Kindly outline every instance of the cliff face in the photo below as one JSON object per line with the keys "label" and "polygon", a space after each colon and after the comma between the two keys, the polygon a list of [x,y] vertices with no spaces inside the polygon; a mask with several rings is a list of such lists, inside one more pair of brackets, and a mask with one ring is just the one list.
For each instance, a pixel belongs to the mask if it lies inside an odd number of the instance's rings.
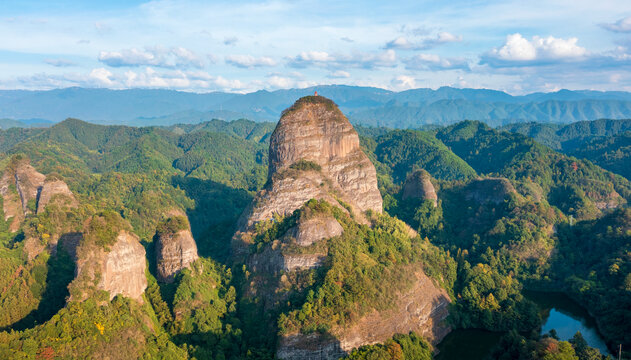
{"label": "cliff face", "polygon": [[4,202],[3,206],[6,220],[13,218],[10,227],[10,231],[15,232],[24,218],[26,214],[30,213],[29,203],[35,204],[40,190],[44,183],[45,175],[38,172],[32,167],[27,159],[20,159],[11,161],[0,180],[0,195],[2,195]]}
{"label": "cliff face", "polygon": [[7,167],[4,173],[0,179],[0,194],[3,199],[3,208],[5,216],[5,221],[12,218],[9,230],[13,232],[17,231],[25,216],[33,211],[40,213],[52,201],[56,201],[72,207],[77,205],[76,199],[68,187],[66,183],[58,179],[48,179],[31,166],[28,159],[14,159]]}
{"label": "cliff face", "polygon": [[431,176],[426,170],[417,170],[408,176],[404,185],[402,197],[404,200],[410,198],[416,198],[431,201],[436,208],[438,199],[435,189],[431,181]]}
{"label": "cliff face", "polygon": [[42,186],[37,201],[37,213],[41,213],[45,209],[47,205],[53,202],[65,203],[69,206],[76,206],[77,202],[73,194],[64,181],[55,179],[50,181],[46,180]]}
{"label": "cliff face", "polygon": [[157,275],[159,281],[166,282],[172,282],[174,278],[182,269],[187,268],[198,259],[197,247],[190,230],[186,229],[172,234],[165,234],[158,236],[156,245]]}
{"label": "cliff face", "polygon": [[[249,207],[243,212],[233,244],[237,256],[244,256],[251,279],[245,290],[246,296],[256,298],[264,309],[271,309],[286,302],[293,289],[300,289],[301,271],[326,264],[336,241],[351,239],[356,223],[371,225],[376,217],[363,216],[368,209],[381,214],[382,201],[377,185],[375,168],[360,148],[358,136],[346,118],[330,100],[315,96],[300,99],[284,113],[270,139],[270,159],[268,184],[265,189],[258,193]],[[275,356],[284,359],[337,359],[355,347],[385,341],[398,332],[417,331],[433,342],[440,340],[450,330],[442,321],[446,317],[449,297],[424,274],[420,263],[410,266],[408,284],[397,296],[397,302],[384,311],[372,310],[342,327],[334,327],[325,335],[317,333],[306,335],[297,332],[281,337]],[[421,181],[425,197],[436,199],[434,188]],[[275,238],[269,239],[266,231],[274,231]],[[257,242],[256,251],[248,245]],[[408,231],[411,237],[418,235],[413,231]],[[324,202],[309,202],[312,198]],[[352,227],[351,234],[344,233]]]}
{"label": "cliff face", "polygon": [[108,291],[110,300],[119,294],[142,302],[142,296],[147,286],[147,280],[145,274],[146,263],[145,258],[145,248],[140,244],[138,236],[122,229],[117,235],[115,243],[107,249],[91,243],[81,243],[76,251],[76,272],[75,285],[81,294],[79,299],[71,292],[73,300],[82,300],[88,296],[84,290],[93,286],[97,289]]}
{"label": "cliff face", "polygon": [[379,343],[383,342],[397,333],[406,334],[413,330],[435,345],[451,330],[444,322],[448,314],[448,307],[450,300],[445,290],[436,287],[431,280],[421,271],[415,271],[416,281],[411,288],[399,294],[397,303],[389,310],[381,312],[376,311],[366,314],[347,328],[337,328],[331,329],[335,339],[314,335],[294,334],[282,337],[276,355],[281,359],[295,360],[302,359],[336,359],[342,357],[353,349],[363,345]]}
{"label": "cliff face", "polygon": [[300,99],[289,109],[285,111],[270,139],[269,162],[269,170],[270,176],[302,160],[313,162],[321,167],[325,177],[332,181],[333,187],[341,191],[342,195],[355,205],[361,211],[372,210],[380,213],[382,209],[382,200],[377,186],[376,171],[369,159],[360,148],[358,135],[348,120],[331,100],[318,96],[309,96]]}
{"label": "cliff face", "polygon": [[[235,240],[242,246],[249,242],[247,233],[253,230],[255,223],[272,219],[274,214],[288,215],[311,199],[324,200],[343,209],[352,211],[359,221],[363,220],[362,212],[369,210],[379,213],[382,211],[382,201],[377,185],[376,170],[359,145],[359,137],[347,119],[332,101],[318,96],[309,96],[300,99],[290,108],[284,112],[270,139],[269,162],[269,181],[265,189],[258,193],[253,202],[243,214],[238,224],[238,230]],[[236,244],[237,253],[240,246]]]}

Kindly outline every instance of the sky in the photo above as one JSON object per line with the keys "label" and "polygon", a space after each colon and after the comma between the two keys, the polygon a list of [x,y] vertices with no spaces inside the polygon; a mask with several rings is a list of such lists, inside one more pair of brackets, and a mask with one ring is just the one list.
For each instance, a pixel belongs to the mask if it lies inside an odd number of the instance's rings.
{"label": "sky", "polygon": [[631,0],[433,1],[330,1],[326,0],[232,1],[157,0],[153,1],[0,0],[0,89],[51,89],[75,86],[118,89],[135,88],[156,88],[200,92],[223,91],[240,93],[329,84],[372,86],[397,91],[413,88],[437,88],[443,86],[498,89],[516,95],[534,92],[548,92],[563,89],[582,89],[631,91]]}

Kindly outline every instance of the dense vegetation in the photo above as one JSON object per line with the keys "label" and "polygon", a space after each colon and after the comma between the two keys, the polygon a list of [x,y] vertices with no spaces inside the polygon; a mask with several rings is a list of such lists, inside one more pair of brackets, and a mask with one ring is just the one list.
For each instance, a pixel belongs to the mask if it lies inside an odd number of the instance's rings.
{"label": "dense vegetation", "polygon": [[[28,212],[17,233],[8,232],[9,223],[0,213],[0,330],[0,358],[81,358],[97,352],[117,359],[116,349],[128,349],[130,358],[273,359],[279,334],[331,333],[374,309],[385,310],[396,301],[396,291],[410,286],[409,272],[422,270],[453,298],[448,321],[455,328],[478,328],[508,332],[493,354],[494,358],[598,359],[580,336],[568,342],[537,334],[541,322],[536,305],[521,294],[524,288],[563,290],[593,312],[607,341],[631,348],[629,308],[631,302],[631,214],[625,203],[631,199],[631,184],[623,178],[628,134],[620,133],[622,125],[607,122],[590,124],[595,138],[579,151],[592,162],[561,154],[522,135],[495,130],[479,122],[463,122],[449,127],[424,131],[362,128],[362,146],[376,166],[385,214],[368,214],[370,225],[363,225],[341,210],[322,201],[311,201],[292,215],[259,225],[250,253],[264,256],[301,217],[332,215],[344,228],[343,234],[307,250],[326,253],[325,266],[272,278],[251,272],[250,264],[232,263],[230,242],[238,217],[267,180],[267,140],[274,124],[241,120],[233,122],[213,121],[201,124],[141,128],[95,125],[71,119],[46,129],[0,131],[0,168],[11,164],[17,156],[29,158],[34,167],[47,176],[65,181],[79,202],[78,207],[49,206],[42,213]],[[65,235],[80,231],[86,240],[108,248],[121,228],[138,234],[152,263],[154,235],[191,227],[201,258],[169,284],[157,283],[150,263],[144,305],[118,296],[109,303],[97,294],[84,302],[66,301],[75,270],[72,255],[54,244]],[[416,333],[398,334],[382,344],[361,347],[348,354],[348,359],[431,359],[432,347]],[[402,185],[408,174],[421,167],[430,173],[439,198],[438,204],[420,199],[402,199]],[[575,137],[586,125],[577,125],[576,130],[528,130],[528,134]],[[475,178],[503,177],[502,187],[486,189]],[[315,163],[300,160],[291,171],[320,170]],[[35,243],[42,250],[31,259]],[[281,251],[303,251],[288,246]],[[263,298],[274,298],[272,308]]]}
{"label": "dense vegetation", "polygon": [[631,120],[604,120],[583,121],[563,126],[537,123],[513,124],[502,127],[503,130],[519,133],[530,137],[547,146],[573,156],[586,159],[606,169],[623,176],[631,180],[631,173],[628,165],[631,160],[630,156],[631,150]]}

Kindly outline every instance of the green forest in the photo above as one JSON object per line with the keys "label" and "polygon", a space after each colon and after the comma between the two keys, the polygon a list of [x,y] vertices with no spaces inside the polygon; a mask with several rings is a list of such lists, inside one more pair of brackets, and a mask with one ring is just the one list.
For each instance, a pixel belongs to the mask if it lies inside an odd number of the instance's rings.
{"label": "green forest", "polygon": [[[375,166],[384,212],[361,215],[332,205],[332,200],[313,199],[291,214],[276,217],[257,227],[253,243],[245,251],[250,258],[269,255],[296,224],[319,216],[336,219],[343,233],[307,249],[323,256],[321,267],[266,276],[251,262],[239,262],[231,243],[240,217],[258,193],[268,186],[268,142],[275,125],[242,119],[160,127],[102,126],[71,118],[47,128],[0,130],[0,169],[7,174],[19,161],[27,161],[49,181],[64,181],[76,199],[76,207],[54,198],[44,210],[32,203],[16,231],[10,231],[12,219],[4,217],[18,191],[9,185],[0,196],[0,349],[1,359],[274,359],[280,342],[287,334],[319,334],[333,342],[336,332],[372,312],[391,310],[400,289],[412,287],[406,274],[422,270],[449,299],[449,316],[443,320],[451,330],[480,329],[499,333],[501,338],[488,353],[488,359],[604,359],[607,355],[588,345],[580,333],[564,341],[553,332],[541,335],[543,320],[537,304],[524,295],[527,290],[562,292],[589,311],[612,355],[622,343],[622,358],[631,358],[631,173],[631,137],[627,120],[580,123],[563,127],[530,123],[494,129],[481,122],[465,121],[446,127],[415,130],[358,127],[362,149]],[[74,234],[82,234],[79,249],[109,252],[121,230],[134,233],[146,254],[146,289],[140,301],[95,290],[81,302],[74,252],[70,248]],[[436,345],[416,331],[395,334],[386,341],[358,347],[342,355],[347,359],[436,359]],[[156,239],[190,228],[200,257],[168,283],[157,281]],[[428,171],[438,199],[436,204],[420,197],[403,197],[409,174],[420,169]],[[292,171],[322,172],[318,165],[302,159],[292,165]],[[290,245],[281,251],[303,251]]]}

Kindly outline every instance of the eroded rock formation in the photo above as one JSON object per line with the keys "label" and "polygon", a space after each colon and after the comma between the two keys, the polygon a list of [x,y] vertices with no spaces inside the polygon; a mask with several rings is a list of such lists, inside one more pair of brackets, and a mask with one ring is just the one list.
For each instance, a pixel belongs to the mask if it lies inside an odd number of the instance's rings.
{"label": "eroded rock formation", "polygon": [[437,288],[429,278],[421,271],[415,271],[416,280],[413,286],[399,295],[396,304],[392,304],[390,309],[382,312],[374,311],[365,315],[355,322],[348,328],[334,328],[330,331],[332,336],[293,334],[281,338],[277,352],[277,357],[281,359],[293,360],[304,359],[336,359],[345,355],[353,349],[363,345],[379,343],[383,342],[397,333],[406,334],[411,331],[415,331],[434,344],[438,343],[451,329],[444,321],[448,314],[449,297],[444,289]]}
{"label": "eroded rock formation", "polygon": [[308,96],[298,100],[293,106],[284,112],[270,139],[269,162],[269,181],[267,187],[259,193],[240,219],[236,236],[236,252],[249,242],[248,234],[258,222],[271,220],[275,213],[284,216],[290,214],[311,199],[325,200],[334,205],[353,212],[357,217],[358,221],[362,221],[362,213],[368,209],[381,214],[382,208],[382,200],[377,186],[376,171],[373,165],[359,146],[359,137],[348,120],[331,100],[318,96]]}
{"label": "eroded rock formation", "polygon": [[289,230],[285,236],[290,241],[295,241],[297,245],[305,247],[305,246],[309,246],[321,240],[330,238],[341,235],[343,231],[342,227],[334,217],[330,216],[322,216],[320,215],[305,219],[301,218],[296,226]]}
{"label": "eroded rock formation", "polygon": [[30,205],[35,206],[39,191],[44,184],[45,176],[34,169],[30,164],[28,159],[20,158],[14,158],[7,167],[0,181],[0,194],[3,198],[3,208],[5,215],[5,220],[13,218],[10,225],[9,230],[15,233],[26,214],[31,212]]}
{"label": "eroded rock formation", "polygon": [[26,215],[32,212],[40,213],[52,201],[72,207],[77,205],[76,199],[65,182],[53,176],[49,179],[44,175],[40,173],[32,166],[27,158],[14,157],[5,170],[0,180],[0,194],[3,199],[3,209],[5,216],[5,221],[12,218],[9,228],[11,232],[17,231],[21,223],[24,219]]}
{"label": "eroded rock formation", "polygon": [[[233,244],[236,255],[243,256],[251,275],[250,282],[245,290],[246,296],[256,297],[265,309],[271,309],[286,301],[289,293],[297,286],[302,270],[322,266],[329,255],[329,239],[353,235],[344,233],[348,220],[369,225],[375,217],[365,216],[367,209],[381,214],[382,201],[377,185],[375,168],[360,148],[358,135],[344,116],[330,100],[316,96],[302,98],[284,112],[270,139],[269,181],[265,189],[258,193],[239,221]],[[409,267],[410,280],[397,296],[397,301],[386,310],[369,312],[342,327],[332,328],[328,334],[314,334],[289,333],[282,337],[278,345],[276,356],[283,359],[338,359],[354,347],[385,341],[396,333],[418,332],[436,343],[450,330],[443,321],[446,316],[449,297],[424,274],[420,263]],[[435,191],[421,180],[423,198],[436,199]],[[407,233],[414,238],[417,234],[410,229]],[[323,202],[309,202],[312,198]]]}
{"label": "eroded rock formation", "polygon": [[37,213],[41,213],[45,209],[47,205],[53,202],[56,202],[70,206],[76,206],[77,202],[73,194],[64,181],[57,179],[51,179],[53,180],[46,179],[41,188],[37,202]]}
{"label": "eroded rock formation", "polygon": [[71,289],[72,300],[82,300],[89,296],[87,290],[91,287],[109,292],[109,301],[119,294],[142,302],[142,296],[147,286],[147,280],[145,274],[146,263],[144,247],[140,244],[139,239],[136,235],[125,230],[121,230],[116,237],[115,243],[108,248],[89,242],[81,242],[76,251],[76,276],[74,283],[75,293]]}
{"label": "eroded rock formation", "polygon": [[[182,269],[187,268],[198,259],[198,255],[196,243],[188,226],[188,221],[183,217],[175,217],[166,221],[163,227],[169,227],[166,225],[177,221],[181,222],[183,228],[169,228],[158,232],[156,246],[157,274],[158,280],[164,282],[172,282],[174,278]],[[177,218],[181,220],[173,220]]]}
{"label": "eroded rock formation", "polygon": [[426,171],[421,169],[415,171],[408,176],[404,184],[402,197],[403,199],[416,198],[431,201],[436,208],[438,199],[435,189],[431,181],[431,175]]}

